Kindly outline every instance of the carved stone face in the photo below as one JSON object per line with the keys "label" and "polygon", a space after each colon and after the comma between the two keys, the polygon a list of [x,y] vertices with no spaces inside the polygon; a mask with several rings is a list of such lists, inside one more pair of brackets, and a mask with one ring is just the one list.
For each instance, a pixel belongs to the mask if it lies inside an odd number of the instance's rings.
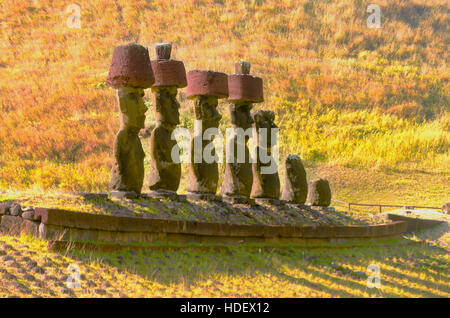
{"label": "carved stone face", "polygon": [[[258,142],[259,146],[264,147],[270,148],[276,144],[276,140],[273,140],[271,132],[273,128],[275,129],[279,127],[274,123],[275,115],[272,111],[267,111],[261,110],[253,113],[252,117],[253,117],[255,123],[255,127],[258,133]],[[259,132],[261,128],[265,129],[267,141],[265,140],[259,140],[260,136],[259,137]]]}
{"label": "carved stone face", "polygon": [[252,105],[251,103],[244,103],[246,102],[242,103],[230,104],[230,112],[231,122],[234,126],[243,128],[245,130],[251,127],[254,122],[250,114],[250,112]]}
{"label": "carved stone face", "polygon": [[139,88],[123,87],[118,89],[117,94],[120,110],[122,114],[122,125],[128,128],[141,129],[145,127],[145,121],[146,117],[145,114],[148,109],[145,105],[143,99],[144,94],[144,90]]}
{"label": "carved stone face", "polygon": [[177,126],[180,122],[179,115],[179,111],[180,105],[176,99],[177,91],[177,87],[160,87],[156,89],[153,89],[155,94],[155,105],[156,117],[157,121],[171,126]]}
{"label": "carved stone face", "polygon": [[195,118],[198,120],[202,120],[202,124],[203,130],[214,127],[217,128],[222,117],[217,110],[218,101],[216,97],[210,96],[201,96],[196,99],[194,111],[195,111]]}

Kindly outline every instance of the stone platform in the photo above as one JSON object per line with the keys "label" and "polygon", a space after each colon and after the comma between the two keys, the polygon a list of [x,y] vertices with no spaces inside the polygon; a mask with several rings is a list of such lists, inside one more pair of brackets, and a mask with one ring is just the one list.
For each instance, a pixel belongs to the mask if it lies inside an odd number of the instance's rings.
{"label": "stone platform", "polygon": [[365,226],[309,226],[253,225],[171,220],[151,218],[113,216],[36,207],[33,220],[24,219],[20,216],[2,216],[1,223],[1,230],[6,233],[38,235],[41,239],[111,242],[118,243],[145,242],[182,243],[288,243],[325,242],[335,244],[357,241],[388,239],[397,237],[406,231],[408,223],[400,221],[384,224]]}

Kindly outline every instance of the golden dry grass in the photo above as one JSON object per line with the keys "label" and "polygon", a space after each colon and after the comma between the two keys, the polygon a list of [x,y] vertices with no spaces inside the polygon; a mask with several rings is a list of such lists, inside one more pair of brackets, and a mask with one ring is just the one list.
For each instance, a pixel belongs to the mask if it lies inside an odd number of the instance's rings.
{"label": "golden dry grass", "polygon": [[[111,164],[111,144],[118,127],[118,116],[113,89],[104,86],[113,48],[119,44],[137,42],[150,47],[151,57],[155,56],[152,47],[155,42],[169,41],[174,44],[173,57],[184,61],[187,69],[210,69],[232,73],[235,60],[246,59],[253,63],[252,73],[264,78],[266,102],[255,107],[275,110],[281,128],[281,154],[299,153],[308,165],[336,165],[375,169],[405,169],[448,172],[449,161],[448,38],[449,5],[445,0],[379,1],[382,15],[382,29],[371,29],[366,26],[368,1],[277,1],[273,0],[187,1],[98,0],[81,2],[81,29],[67,28],[66,1],[19,1],[5,0],[0,3],[1,39],[0,64],[0,189],[58,189],[66,191],[98,191],[107,189]],[[180,91],[183,125],[189,127],[192,122],[191,105]],[[219,106],[224,116],[223,128],[229,125],[226,104]],[[152,109],[148,113],[148,125],[153,120]],[[149,106],[151,92],[146,93]]]}
{"label": "golden dry grass", "polygon": [[[19,297],[295,297],[450,297],[450,283],[448,251],[438,246],[433,247],[425,243],[417,245],[400,245],[395,242],[387,247],[367,247],[337,250],[263,249],[259,251],[232,247],[221,252],[191,250],[167,251],[124,251],[113,253],[68,251],[62,254],[46,251],[46,242],[26,237],[16,238],[0,235],[0,297],[14,296]],[[366,269],[369,264],[380,265],[381,289],[368,288]],[[81,288],[67,288],[66,281],[71,273],[68,269],[69,264],[78,266],[81,274]]]}

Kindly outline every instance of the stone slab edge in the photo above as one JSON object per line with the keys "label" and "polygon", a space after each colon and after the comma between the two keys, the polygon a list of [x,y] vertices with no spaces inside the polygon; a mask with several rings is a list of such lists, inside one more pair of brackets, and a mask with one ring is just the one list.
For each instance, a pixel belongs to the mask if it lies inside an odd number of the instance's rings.
{"label": "stone slab edge", "polygon": [[407,222],[401,221],[397,221],[390,223],[367,226],[289,226],[263,225],[248,225],[213,223],[204,222],[141,218],[139,217],[124,217],[103,215],[54,209],[40,208],[35,208],[35,220],[45,224],[71,228],[94,230],[125,232],[175,233],[178,234],[187,234],[204,236],[255,237],[290,237],[313,238],[341,238],[364,237],[379,237],[397,235],[406,232],[407,228]]}
{"label": "stone slab edge", "polygon": [[446,221],[437,220],[425,219],[403,216],[401,215],[388,213],[387,216],[388,219],[395,222],[402,221],[403,221],[407,223],[407,230],[408,232],[421,230],[430,228],[436,226],[440,225],[446,222]]}

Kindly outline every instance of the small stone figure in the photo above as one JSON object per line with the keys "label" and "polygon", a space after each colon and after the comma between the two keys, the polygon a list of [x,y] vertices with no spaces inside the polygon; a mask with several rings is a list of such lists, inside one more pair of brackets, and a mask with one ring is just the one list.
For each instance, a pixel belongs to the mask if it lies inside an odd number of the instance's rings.
{"label": "small stone figure", "polygon": [[285,161],[285,179],[281,199],[285,201],[290,204],[304,205],[307,197],[308,189],[308,185],[306,176],[306,172],[304,168],[303,164],[299,156],[290,154],[292,155],[288,155]]}
{"label": "small stone figure", "polygon": [[180,122],[179,117],[179,111],[180,105],[176,99],[177,89],[187,85],[185,68],[183,62],[170,59],[171,44],[162,43],[156,45],[157,60],[151,61],[152,69],[155,76],[155,84],[151,87],[154,93],[155,101],[156,126],[153,130],[150,137],[150,156],[151,154],[150,167],[149,188],[151,191],[148,196],[159,198],[169,197],[176,198],[176,192],[179,186],[181,174],[181,166],[180,162],[172,158],[172,154],[179,154],[177,142],[171,138],[172,132]]}
{"label": "small stone figure", "polygon": [[258,103],[263,101],[263,84],[261,78],[249,75],[250,69],[250,63],[241,61],[236,63],[236,74],[228,76],[228,84],[229,94],[228,101],[231,103],[229,107],[233,133],[232,136],[228,136],[226,160],[224,180],[222,185],[221,192],[224,201],[234,204],[237,203],[249,204],[253,202],[249,198],[252,186],[253,177],[249,151],[247,144],[249,138],[249,134],[243,134],[244,131],[252,127],[253,121],[251,117],[250,112],[253,103]]}
{"label": "small stone figure", "polygon": [[256,158],[255,163],[252,164],[253,174],[253,182],[252,186],[251,197],[255,198],[255,202],[259,204],[264,204],[277,205],[280,203],[278,199],[280,195],[280,182],[276,163],[272,155],[271,149],[276,143],[273,137],[272,130],[278,128],[274,122],[275,116],[274,112],[265,110],[259,110],[252,113],[257,141],[255,154]]}
{"label": "small stone figure", "polygon": [[327,207],[331,204],[331,191],[329,183],[326,179],[317,179],[309,183],[308,192],[307,203],[312,206]]}
{"label": "small stone figure", "polygon": [[209,137],[205,136],[205,131],[211,128],[218,128],[222,116],[217,112],[218,98],[224,98],[228,96],[228,89],[227,74],[218,72],[193,70],[187,73],[187,79],[188,84],[187,91],[187,98],[191,99],[195,99],[194,114],[195,112],[195,119],[201,123],[201,129],[196,129],[190,143],[190,156],[188,190],[187,198],[193,200],[220,200],[216,195],[219,176],[217,160],[212,161],[205,158],[204,150],[207,147],[211,149],[208,154],[212,157],[216,156],[213,140],[214,135]]}
{"label": "small stone figure", "polygon": [[135,197],[141,192],[144,176],[144,159],[145,155],[138,134],[141,128],[144,128],[145,116],[147,109],[143,101],[144,89],[150,87],[154,82],[154,78],[147,48],[137,44],[130,44],[115,48],[107,80],[108,84],[117,89],[117,95],[121,117],[121,126],[114,142],[114,162],[110,184],[111,195],[118,197]]}
{"label": "small stone figure", "polygon": [[450,214],[450,203],[445,203],[442,207],[442,213],[449,214]]}

